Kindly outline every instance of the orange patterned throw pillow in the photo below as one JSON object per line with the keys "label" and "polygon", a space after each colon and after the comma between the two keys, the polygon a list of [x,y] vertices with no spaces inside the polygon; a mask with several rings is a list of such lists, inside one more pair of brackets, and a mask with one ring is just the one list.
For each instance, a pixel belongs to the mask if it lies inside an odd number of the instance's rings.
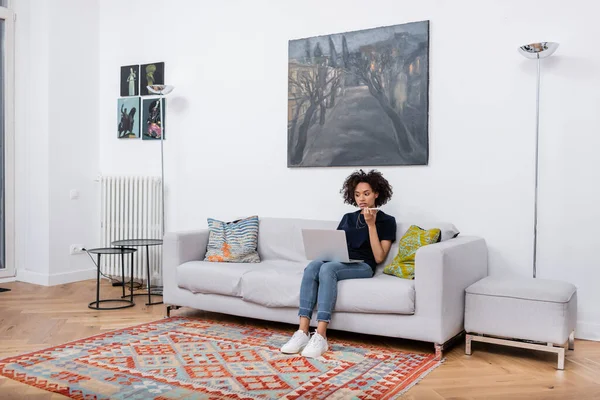
{"label": "orange patterned throw pillow", "polygon": [[204,261],[218,262],[257,263],[261,261],[257,251],[258,231],[259,221],[257,216],[252,216],[247,218],[231,222],[222,222],[208,217],[209,237],[206,254]]}

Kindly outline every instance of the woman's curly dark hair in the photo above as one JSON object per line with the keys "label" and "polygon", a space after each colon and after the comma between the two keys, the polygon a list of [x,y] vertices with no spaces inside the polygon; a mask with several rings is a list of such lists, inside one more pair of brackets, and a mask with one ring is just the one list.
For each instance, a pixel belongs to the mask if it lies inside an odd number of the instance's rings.
{"label": "woman's curly dark hair", "polygon": [[373,170],[366,173],[361,169],[356,171],[347,177],[340,192],[343,196],[345,203],[355,206],[358,206],[355,199],[355,189],[358,184],[362,182],[368,183],[374,192],[379,194],[375,201],[375,206],[379,207],[387,203],[392,198],[393,192],[392,187],[379,171]]}

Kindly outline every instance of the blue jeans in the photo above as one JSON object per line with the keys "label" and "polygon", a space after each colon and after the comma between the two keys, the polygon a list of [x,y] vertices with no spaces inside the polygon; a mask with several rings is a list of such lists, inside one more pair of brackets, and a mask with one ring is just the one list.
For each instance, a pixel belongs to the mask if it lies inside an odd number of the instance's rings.
{"label": "blue jeans", "polygon": [[308,264],[304,271],[300,292],[300,297],[299,316],[311,319],[315,304],[317,304],[317,321],[331,322],[331,314],[336,302],[337,294],[337,282],[341,280],[363,278],[371,278],[373,275],[373,271],[369,265],[365,263],[351,263],[331,262],[315,261]]}

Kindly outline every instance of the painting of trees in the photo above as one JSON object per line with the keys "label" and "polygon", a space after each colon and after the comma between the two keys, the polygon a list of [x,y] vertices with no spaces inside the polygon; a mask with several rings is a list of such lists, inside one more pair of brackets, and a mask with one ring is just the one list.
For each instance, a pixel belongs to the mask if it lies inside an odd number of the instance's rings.
{"label": "painting of trees", "polygon": [[428,163],[428,62],[429,32],[428,21],[290,41],[288,85],[288,167],[333,166],[424,165]]}
{"label": "painting of trees", "polygon": [[[312,59],[313,63],[302,69],[295,74],[290,74],[288,83],[294,96],[294,101],[298,103],[295,113],[295,117],[292,121],[294,125],[294,129],[291,134],[295,144],[291,158],[292,163],[296,164],[301,162],[305,150],[308,130],[315,121],[317,115],[319,125],[324,126],[327,109],[333,107],[335,103],[335,96],[340,87],[341,79],[343,75],[342,69],[330,66],[330,59],[324,56],[320,47],[317,43]],[[298,115],[306,103],[307,107],[302,116]],[[296,127],[299,120],[301,122],[296,132]]]}

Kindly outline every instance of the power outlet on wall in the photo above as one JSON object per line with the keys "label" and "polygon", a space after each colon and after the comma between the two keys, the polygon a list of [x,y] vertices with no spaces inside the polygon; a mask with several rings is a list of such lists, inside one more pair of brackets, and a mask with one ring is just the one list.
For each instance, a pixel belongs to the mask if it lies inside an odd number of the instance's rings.
{"label": "power outlet on wall", "polygon": [[71,255],[80,254],[84,252],[84,246],[81,244],[74,244],[70,245],[70,253]]}

